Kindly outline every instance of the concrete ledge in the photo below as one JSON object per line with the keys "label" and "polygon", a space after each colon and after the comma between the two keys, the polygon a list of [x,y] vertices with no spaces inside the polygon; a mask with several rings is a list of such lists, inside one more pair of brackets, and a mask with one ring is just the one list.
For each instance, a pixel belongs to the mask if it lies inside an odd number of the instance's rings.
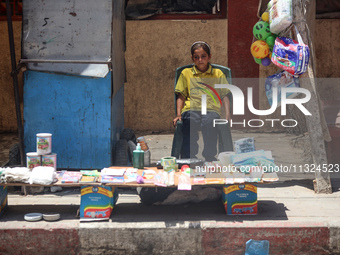
{"label": "concrete ledge", "polygon": [[0,229],[0,237],[1,241],[0,248],[0,254],[23,254],[27,255],[34,254],[80,254],[80,243],[78,229],[64,228],[57,228],[43,229],[39,228],[29,229],[20,228],[18,229]]}
{"label": "concrete ledge", "polygon": [[222,254],[226,255],[239,254],[244,254],[245,250],[245,244],[249,239],[260,240],[268,240],[270,243],[270,254],[328,254],[329,248],[329,228],[312,228],[308,227],[302,228],[274,228],[270,227],[268,228],[265,227],[261,228],[241,228],[208,229],[203,232],[203,237],[202,241],[205,253],[217,255]]}
{"label": "concrete ledge", "polygon": [[301,224],[294,227],[278,223],[275,227],[275,222],[261,223],[261,227],[252,227],[248,224],[242,223],[237,227],[233,227],[232,224],[215,224],[215,227],[207,227],[207,223],[195,222],[151,223],[146,222],[129,224],[109,222],[94,222],[80,223],[76,220],[68,227],[58,222],[37,222],[31,227],[26,224],[20,227],[11,228],[3,226],[0,232],[1,243],[0,248],[0,254],[92,254],[120,254],[129,255],[136,254],[140,255],[159,254],[209,254],[213,255],[226,254],[234,255],[244,254],[246,241],[250,239],[259,240],[268,240],[270,244],[270,254],[340,254],[339,243],[340,227],[327,227],[317,223],[312,227]]}
{"label": "concrete ledge", "polygon": [[[104,254],[105,252],[111,254],[184,254],[203,254],[201,243],[202,237],[202,231],[195,229],[173,229],[169,228],[147,229],[122,229],[102,228],[100,229],[81,229],[79,233],[81,242],[81,250],[82,254]],[[87,240],[92,240],[90,244]]]}
{"label": "concrete ledge", "polygon": [[[0,254],[30,254],[34,255],[43,254],[114,254],[123,255],[178,254],[182,255],[199,254],[218,255],[222,254],[243,255],[245,251],[246,243],[249,239],[260,240],[268,240],[270,244],[270,254],[306,254],[310,255],[329,254],[340,254],[340,215],[339,192],[326,195],[316,195],[313,191],[300,186],[284,185],[271,185],[269,189],[264,187],[259,189],[259,215],[251,215],[232,216],[226,215],[221,201],[194,203],[166,206],[146,206],[140,203],[139,198],[132,192],[122,191],[109,221],[91,222],[80,222],[75,216],[80,203],[79,190],[72,193],[66,193],[61,197],[53,195],[35,196],[9,196],[9,207],[0,219]],[[31,212],[56,212],[61,213],[61,220],[56,222],[28,222],[23,219],[24,214]]]}

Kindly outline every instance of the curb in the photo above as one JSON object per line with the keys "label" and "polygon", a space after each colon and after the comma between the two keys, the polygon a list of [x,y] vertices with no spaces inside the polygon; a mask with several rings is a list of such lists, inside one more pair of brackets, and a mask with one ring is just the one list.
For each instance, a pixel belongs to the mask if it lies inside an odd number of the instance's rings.
{"label": "curb", "polygon": [[36,224],[30,228],[26,225],[20,227],[18,222],[16,228],[5,227],[0,230],[1,243],[0,248],[0,254],[92,254],[121,254],[128,255],[136,254],[140,255],[147,254],[194,254],[231,255],[244,254],[246,242],[250,239],[259,240],[268,240],[270,244],[270,254],[340,254],[340,226],[327,227],[322,223],[302,224],[288,224],[276,222],[272,222],[257,224],[251,224],[236,222],[228,222],[213,224],[202,222],[147,222],[129,223],[105,222],[78,223],[70,229],[57,222],[46,224]]}

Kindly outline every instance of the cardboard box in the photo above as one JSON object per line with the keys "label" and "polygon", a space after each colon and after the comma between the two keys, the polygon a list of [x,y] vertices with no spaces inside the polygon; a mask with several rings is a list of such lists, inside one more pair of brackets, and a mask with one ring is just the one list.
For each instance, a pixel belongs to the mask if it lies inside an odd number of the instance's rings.
{"label": "cardboard box", "polygon": [[110,218],[111,213],[118,198],[117,188],[113,187],[101,186],[82,186],[81,189],[80,217],[81,221],[89,221],[106,220]]}
{"label": "cardboard box", "polygon": [[226,213],[229,215],[257,215],[257,184],[234,184],[232,185],[224,185],[223,190],[222,197]]}
{"label": "cardboard box", "polygon": [[7,186],[0,186],[0,214],[1,216],[6,208],[7,208],[8,204],[8,200],[7,196],[8,194],[8,190]]}

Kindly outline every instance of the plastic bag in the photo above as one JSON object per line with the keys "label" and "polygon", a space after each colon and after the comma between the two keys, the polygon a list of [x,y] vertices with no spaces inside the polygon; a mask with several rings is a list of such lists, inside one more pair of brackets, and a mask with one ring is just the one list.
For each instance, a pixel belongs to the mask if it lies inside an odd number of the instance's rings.
{"label": "plastic bag", "polygon": [[246,152],[248,153],[243,153],[232,155],[232,163],[234,164],[238,164],[240,162],[241,165],[241,162],[249,158],[260,156],[266,156],[266,152],[263,150],[256,150],[258,151]]}
{"label": "plastic bag", "polygon": [[246,248],[245,255],[268,255],[269,253],[269,241],[265,240],[260,241],[251,239],[246,242]]}
{"label": "plastic bag", "polygon": [[54,168],[55,167],[49,167],[40,166],[33,168],[29,181],[30,184],[35,184],[48,185],[52,184],[57,176],[56,172]]}
{"label": "plastic bag", "polygon": [[248,152],[255,151],[255,145],[254,138],[252,137],[247,137],[249,138],[244,138],[234,141],[235,152],[238,153],[244,153]]}
{"label": "plastic bag", "polygon": [[6,168],[5,170],[5,174],[6,182],[20,182],[27,183],[30,177],[31,173],[30,169],[26,167],[15,167],[13,168]]}
{"label": "plastic bag", "polygon": [[[277,99],[277,106],[281,106],[281,92],[282,88],[299,88],[300,86],[299,79],[286,71],[283,71],[267,77],[266,81],[265,82],[265,92],[270,106],[272,106],[273,102],[273,98],[276,97]],[[299,93],[295,93],[291,92],[293,93],[286,93],[285,98],[292,98],[296,97]],[[277,95],[273,95],[273,88],[277,88]]]}
{"label": "plastic bag", "polygon": [[184,172],[180,173],[180,174],[178,178],[178,190],[191,190],[192,186],[191,187],[190,172],[190,168],[187,168]]}
{"label": "plastic bag", "polygon": [[250,173],[252,167],[262,167],[262,170],[265,172],[272,172],[277,170],[278,169],[276,165],[275,164],[273,159],[267,159],[266,157],[262,156],[255,156],[246,159],[240,162],[235,163],[235,166],[239,167],[241,172]]}
{"label": "plastic bag", "polygon": [[249,173],[250,169],[254,166],[260,166],[263,168],[264,172],[272,172],[276,170],[277,168],[275,164],[270,151],[258,150],[256,151],[238,154],[236,154],[232,156],[233,164],[240,169],[241,172]]}
{"label": "plastic bag", "polygon": [[301,36],[295,26],[298,42],[290,38],[282,37],[278,37],[276,38],[271,59],[274,64],[284,70],[285,70],[294,75],[297,74],[299,75],[304,73],[307,69],[309,61],[310,53],[309,47],[303,43]]}
{"label": "plastic bag", "polygon": [[292,10],[292,1],[290,0],[272,0],[268,3],[269,13],[269,17],[270,31],[275,34],[277,34],[289,27],[292,22],[293,17]]}
{"label": "plastic bag", "polygon": [[165,187],[169,185],[169,179],[168,172],[160,172],[154,176],[154,183],[156,186],[160,186]]}

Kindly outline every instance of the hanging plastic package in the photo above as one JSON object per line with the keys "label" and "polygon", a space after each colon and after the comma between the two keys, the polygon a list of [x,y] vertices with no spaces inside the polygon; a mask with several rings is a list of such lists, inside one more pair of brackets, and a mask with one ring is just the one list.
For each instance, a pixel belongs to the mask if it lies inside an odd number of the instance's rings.
{"label": "hanging plastic package", "polygon": [[275,34],[278,34],[284,30],[289,27],[292,22],[293,17],[292,12],[292,1],[290,0],[272,0],[268,3],[269,15],[269,21],[270,31]]}
{"label": "hanging plastic package", "polygon": [[304,73],[307,69],[309,61],[310,53],[309,47],[303,43],[301,36],[295,26],[298,42],[290,38],[280,37],[276,38],[271,59],[273,63],[282,69],[294,75],[296,74],[299,75]]}
{"label": "hanging plastic package", "polygon": [[[286,71],[282,71],[280,72],[275,74],[267,77],[266,81],[265,82],[265,92],[270,105],[271,107],[273,103],[273,99],[277,98],[277,106],[281,106],[281,97],[282,91],[281,93],[282,88],[298,88],[300,87],[299,78],[295,76],[294,76]],[[285,98],[293,98],[297,96],[299,94],[296,92],[289,92],[291,93],[286,93]],[[277,92],[275,95],[273,92],[273,88],[277,88]]]}

